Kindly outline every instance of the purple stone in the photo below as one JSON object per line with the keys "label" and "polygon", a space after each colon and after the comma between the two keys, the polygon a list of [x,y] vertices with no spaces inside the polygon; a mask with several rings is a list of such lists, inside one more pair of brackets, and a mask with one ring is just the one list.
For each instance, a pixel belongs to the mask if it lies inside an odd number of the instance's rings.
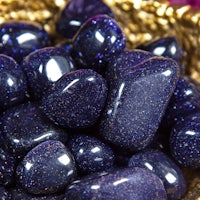
{"label": "purple stone", "polygon": [[71,0],[64,9],[56,25],[57,31],[64,36],[68,38],[72,38],[85,21],[92,17],[93,16],[101,14],[105,14],[111,17],[113,17],[113,15],[109,7],[100,0]]}
{"label": "purple stone", "polygon": [[105,15],[99,15],[89,19],[89,20],[85,22],[78,32],[74,40],[73,46],[71,52],[72,56],[76,63],[78,68],[90,68],[98,72],[102,73],[105,69],[107,65],[108,61],[112,60],[114,56],[122,52],[125,47],[126,43],[125,37],[117,23],[111,18]]}
{"label": "purple stone", "polygon": [[79,199],[84,200],[91,200],[95,199],[102,200],[137,200],[167,200],[166,192],[163,185],[162,181],[154,174],[145,169],[139,168],[127,168],[115,170],[111,172],[106,172],[97,174],[93,174],[84,178],[80,180],[74,181],[66,190],[66,199],[69,200]]}
{"label": "purple stone", "polygon": [[85,128],[95,124],[98,119],[105,104],[106,99],[107,95],[107,84],[105,80],[102,76],[91,70],[87,69],[81,69],[83,70],[78,70],[65,75],[55,83],[55,84],[47,93],[43,98],[42,103],[42,108],[44,113],[55,123],[61,126],[68,128]]}
{"label": "purple stone", "polygon": [[190,116],[186,117],[184,121],[180,122],[177,123],[172,130],[170,137],[170,143],[171,153],[174,158],[180,165],[190,167],[196,167],[196,168],[200,167],[200,112],[197,112],[197,113],[189,115]]}
{"label": "purple stone", "polygon": [[21,103],[26,100],[27,86],[27,81],[24,73],[18,64],[12,58],[2,54],[0,56],[0,111],[4,110],[10,107],[17,105]]}
{"label": "purple stone", "polygon": [[177,199],[181,199],[185,193],[186,191],[186,185],[185,180],[183,174],[181,170],[172,160],[159,150],[155,150],[151,149],[152,150],[147,150],[143,152],[138,153],[134,155],[130,158],[128,166],[131,167],[140,167],[145,168],[156,174],[163,182],[165,188],[167,193],[168,199],[174,200]]}
{"label": "purple stone", "polygon": [[[130,65],[120,65],[123,61],[123,54],[118,56],[108,67],[109,75],[113,69],[114,78],[108,80],[110,90],[108,95],[107,104],[101,119],[99,132],[104,138],[106,140],[116,145],[133,151],[137,151],[145,148],[153,141],[160,122],[172,94],[174,90],[179,77],[179,68],[175,61],[161,57],[154,57],[143,60],[135,65],[135,62],[131,65],[133,59],[134,53],[130,53]],[[136,51],[135,55],[138,56],[138,52]],[[124,61],[127,62],[127,57]]]}
{"label": "purple stone", "polygon": [[26,155],[22,161],[18,166],[16,172],[16,179],[18,183],[22,186],[22,188],[33,194],[49,194],[61,191],[76,177],[76,173],[75,162],[73,157],[67,148],[61,142],[57,141],[50,140],[40,144],[34,148]]}
{"label": "purple stone", "polygon": [[38,144],[47,140],[58,140],[64,142],[66,142],[68,138],[68,135],[65,130],[63,130],[52,124],[52,122],[42,113],[37,104],[28,102],[28,103],[19,105],[19,106],[11,108],[4,112],[1,118],[2,132],[0,136],[1,141],[4,141],[4,146],[13,154],[17,156],[22,157],[30,150]]}
{"label": "purple stone", "polygon": [[74,63],[72,59],[69,55],[64,49],[56,47],[49,47],[41,49],[40,49],[30,54],[26,57],[25,58],[22,64],[22,68],[23,68],[26,74],[28,82],[29,90],[30,97],[34,99],[34,100],[38,100],[41,99],[46,90],[50,88],[53,84],[54,83],[65,74],[75,70],[76,69]]}
{"label": "purple stone", "polygon": [[106,170],[114,166],[114,159],[115,157],[111,147],[102,141],[92,136],[87,135],[83,134],[83,135],[80,134],[78,135],[71,136],[69,141],[67,144],[67,146],[70,150],[74,156],[78,169],[79,172],[83,174],[88,174],[101,171]]}
{"label": "purple stone", "polygon": [[46,31],[42,29],[42,27],[27,23],[13,22],[7,22],[9,23],[5,23],[0,26],[0,53],[8,55],[15,59],[16,61],[21,62],[24,57],[33,51],[46,46],[49,46],[50,42],[49,37]]}

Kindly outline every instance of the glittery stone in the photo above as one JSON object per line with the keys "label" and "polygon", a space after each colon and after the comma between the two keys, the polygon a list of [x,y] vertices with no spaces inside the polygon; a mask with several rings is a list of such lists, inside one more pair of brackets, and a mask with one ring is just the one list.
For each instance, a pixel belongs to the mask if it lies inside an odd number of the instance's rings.
{"label": "glittery stone", "polygon": [[11,58],[5,55],[0,55],[0,110],[5,110],[5,109],[16,105],[21,103],[26,99],[27,83],[26,78],[22,70],[18,64]]}
{"label": "glittery stone", "polygon": [[45,91],[51,87],[53,83],[54,83],[65,74],[75,70],[75,67],[72,59],[66,51],[61,48],[52,47],[48,47],[46,48],[40,49],[28,55],[24,60],[22,64],[22,68],[23,68],[26,74],[28,82],[30,96],[36,100],[41,99],[41,98]]}
{"label": "glittery stone", "polygon": [[175,37],[165,37],[167,38],[162,38],[155,41],[151,43],[144,44],[138,47],[138,48],[143,50],[148,51],[154,54],[154,55],[167,57],[173,59],[179,63],[181,66],[182,62],[182,59],[183,51],[179,43]]}
{"label": "glittery stone", "polygon": [[[131,66],[131,60],[129,65],[120,65],[121,62],[122,64],[123,54],[122,54],[108,66],[109,73],[110,75],[113,70],[116,76],[108,81],[110,90],[108,95],[107,104],[101,119],[99,133],[108,141],[116,145],[133,151],[137,151],[143,149],[153,141],[160,122],[170,98],[175,88],[179,75],[179,68],[176,63],[176,62],[170,59],[158,57],[149,58],[135,65],[135,61]],[[138,54],[136,50],[136,57]],[[135,55],[132,53],[131,57]],[[119,65],[117,64],[119,59]]]}
{"label": "glittery stone", "polygon": [[108,61],[112,60],[114,55],[121,53],[125,47],[126,41],[125,37],[117,23],[111,18],[105,15],[100,15],[93,17],[88,20],[84,24],[80,29],[75,37],[71,53],[76,63],[78,68],[89,68],[93,69],[98,72],[102,72],[104,71]]}
{"label": "glittery stone", "polygon": [[43,98],[42,103],[42,108],[45,114],[55,123],[65,127],[74,128],[84,128],[93,125],[97,121],[104,106],[106,100],[107,94],[107,86],[106,82],[102,76],[93,71],[89,69],[84,69],[82,70],[78,70],[71,73],[65,75],[55,83],[55,84],[47,93]]}
{"label": "glittery stone", "polygon": [[72,38],[76,33],[84,22],[93,16],[100,14],[105,14],[110,16],[113,17],[113,15],[109,7],[100,0],[71,0],[67,5],[62,12],[60,17],[56,25],[57,31],[64,36],[68,38]]}
{"label": "glittery stone", "polygon": [[14,177],[13,178],[15,171],[15,167],[16,161],[14,157],[3,149],[3,148],[0,147],[0,183],[1,185],[5,185],[5,186],[11,183],[12,182]]}
{"label": "glittery stone", "polygon": [[66,143],[68,137],[67,133],[63,130],[53,125],[47,118],[40,110],[37,104],[32,103],[28,102],[30,103],[23,104],[19,106],[11,108],[3,113],[1,119],[1,123],[3,128],[2,132],[0,136],[1,141],[4,141],[4,144],[11,153],[20,157],[26,154],[27,152],[40,143],[50,139],[53,140],[59,140]]}
{"label": "glittery stone", "polygon": [[182,122],[177,123],[172,130],[170,138],[170,146],[172,155],[176,161],[180,164],[184,166],[191,167],[200,167],[200,114],[199,112],[189,116]]}
{"label": "glittery stone", "polygon": [[64,194],[60,194],[44,195],[33,195],[19,188],[13,188],[9,190],[10,193],[12,197],[12,200],[63,200],[63,199],[65,195]]}
{"label": "glittery stone", "polygon": [[123,200],[121,199],[128,200],[163,200],[167,199],[166,193],[163,185],[161,180],[157,176],[145,169],[139,168],[126,168],[118,170],[113,171],[108,173],[104,173],[94,174],[77,181],[73,182],[66,190],[66,199],[69,200],[79,199],[84,200],[90,200],[94,199],[103,200]]}
{"label": "glittery stone", "polygon": [[76,176],[76,171],[74,159],[73,157],[66,147],[61,142],[49,140],[40,144],[34,148],[30,151],[28,153],[24,158],[17,168],[16,173],[16,178],[19,184],[25,189],[29,192],[35,194],[49,194],[57,192],[64,189]]}
{"label": "glittery stone", "polygon": [[15,59],[19,62],[27,55],[31,52],[35,50],[49,45],[49,37],[46,31],[45,31],[39,26],[34,25],[32,24],[16,22],[7,22],[9,23],[2,24],[0,27],[0,53],[8,55]]}
{"label": "glittery stone", "polygon": [[0,187],[0,194],[1,200],[11,200],[11,195],[10,194],[5,187],[1,186]]}
{"label": "glittery stone", "polygon": [[185,194],[186,190],[186,185],[185,180],[183,174],[181,170],[172,160],[159,150],[155,150],[151,149],[143,152],[138,153],[134,155],[130,158],[128,166],[131,167],[140,167],[145,168],[156,174],[163,182],[165,188],[167,193],[168,199],[174,200],[176,199],[180,199]]}
{"label": "glittery stone", "polygon": [[72,136],[67,144],[67,146],[71,151],[74,156],[79,172],[86,174],[92,173],[109,169],[109,168],[113,167],[114,163],[114,154],[112,150],[109,145],[106,144],[100,140],[92,136],[87,135],[78,135]]}

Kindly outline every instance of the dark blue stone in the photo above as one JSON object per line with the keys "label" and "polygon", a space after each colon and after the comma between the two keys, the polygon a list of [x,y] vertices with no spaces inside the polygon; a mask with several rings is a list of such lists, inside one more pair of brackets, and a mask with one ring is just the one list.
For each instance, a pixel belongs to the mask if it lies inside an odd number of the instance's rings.
{"label": "dark blue stone", "polygon": [[43,30],[40,26],[37,26],[32,24],[16,22],[7,22],[9,23],[2,24],[0,27],[0,53],[2,53],[10,56],[15,59],[19,62],[21,62],[23,58],[31,52],[37,49],[42,48],[49,45],[50,44],[49,39],[47,32]]}
{"label": "dark blue stone", "polygon": [[12,197],[12,200],[63,200],[63,199],[65,195],[64,194],[60,194],[44,195],[33,195],[19,188],[13,188],[9,190],[10,193]]}
{"label": "dark blue stone", "polygon": [[112,60],[114,55],[121,53],[125,47],[126,41],[125,37],[120,28],[115,21],[111,18],[105,15],[99,15],[89,19],[80,29],[77,34],[75,38],[71,52],[74,59],[76,63],[78,68],[89,68],[93,69],[98,72],[102,72],[104,71],[108,61]]}
{"label": "dark blue stone", "polygon": [[61,142],[57,141],[50,140],[42,143],[37,146],[30,151],[28,153],[24,158],[17,168],[16,173],[16,179],[20,185],[30,193],[35,194],[49,194],[61,191],[76,177],[76,173],[75,162],[73,157],[67,148]]}
{"label": "dark blue stone", "polygon": [[22,64],[22,68],[23,68],[26,74],[28,82],[30,97],[36,100],[41,99],[46,90],[50,88],[53,84],[54,83],[65,74],[75,70],[75,67],[72,59],[66,51],[61,48],[51,47],[45,47],[47,48],[40,49],[30,54],[26,57],[25,58]]}
{"label": "dark blue stone", "polygon": [[162,180],[167,193],[168,199],[173,200],[182,198],[186,191],[186,185],[184,177],[182,172],[180,168],[168,157],[162,152],[158,150],[155,150],[151,149],[146,151],[138,153],[134,155],[130,158],[128,166],[131,167],[140,167],[148,169],[152,172],[154,173]]}
{"label": "dark blue stone", "polygon": [[154,54],[154,55],[167,57],[173,59],[179,63],[181,66],[182,61],[183,51],[180,44],[176,38],[174,37],[165,37],[167,38],[162,38],[148,44],[144,44],[138,47],[138,48],[143,50],[148,51]]}
{"label": "dark blue stone", "polygon": [[105,103],[107,95],[107,86],[106,82],[102,76],[93,71],[89,69],[81,69],[83,70],[78,70],[65,75],[55,83],[55,84],[47,93],[43,98],[42,103],[42,108],[45,114],[55,123],[65,127],[74,128],[84,128],[92,125],[96,122],[100,115]]}
{"label": "dark blue stone", "polygon": [[114,166],[114,154],[112,150],[109,145],[106,144],[100,140],[92,136],[86,135],[74,135],[76,136],[72,136],[67,144],[67,146],[71,151],[74,156],[79,172],[83,173],[84,174],[88,174],[100,171],[106,170]]}
{"label": "dark blue stone", "polygon": [[182,122],[177,123],[172,130],[170,138],[170,143],[171,153],[174,158],[177,162],[183,166],[192,167],[200,167],[200,112],[193,114],[185,118],[186,119]]}
{"label": "dark blue stone", "polygon": [[165,189],[162,182],[157,176],[145,169],[139,168],[127,168],[111,171],[113,172],[105,173],[93,174],[80,180],[73,182],[66,190],[66,199],[69,200],[79,199],[84,200],[91,200],[95,199],[102,200],[162,200],[166,200],[167,198]]}
{"label": "dark blue stone", "polygon": [[15,173],[15,169],[16,161],[14,157],[2,148],[0,146],[0,185],[5,185],[5,186],[11,183],[12,183],[14,174]]}
{"label": "dark blue stone", "polygon": [[19,65],[11,58],[5,55],[0,55],[0,110],[4,110],[10,107],[14,106],[23,102],[26,98],[27,87],[27,83],[25,75]]}
{"label": "dark blue stone", "polygon": [[40,143],[50,139],[53,140],[59,140],[66,143],[68,137],[67,133],[63,130],[57,127],[50,122],[47,118],[40,110],[37,104],[32,103],[28,102],[30,103],[19,105],[21,106],[14,107],[4,112],[1,118],[1,122],[3,129],[0,135],[0,139],[5,142],[4,143],[9,151],[15,155],[20,157],[24,155],[31,149]]}
{"label": "dark blue stone", "polygon": [[1,200],[11,200],[11,195],[10,194],[5,187],[1,186],[0,187],[0,194]]}
{"label": "dark blue stone", "polygon": [[109,7],[106,5],[100,0],[71,0],[64,9],[56,25],[57,32],[68,38],[72,38],[83,24],[84,22],[93,16],[100,14],[105,14],[111,16],[109,17],[113,17],[113,15]]}
{"label": "dark blue stone", "polygon": [[[123,63],[122,61],[123,57],[120,56],[108,66],[109,74],[112,69],[115,73],[115,77],[109,80],[108,80],[110,90],[108,95],[107,104],[101,119],[99,132],[106,140],[114,144],[132,151],[137,151],[143,149],[153,141],[160,122],[172,94],[174,90],[179,77],[179,68],[174,60],[155,57],[147,59],[135,65],[135,63],[124,66],[117,65],[118,60],[119,58],[119,63]],[[136,50],[136,57],[138,54]]]}

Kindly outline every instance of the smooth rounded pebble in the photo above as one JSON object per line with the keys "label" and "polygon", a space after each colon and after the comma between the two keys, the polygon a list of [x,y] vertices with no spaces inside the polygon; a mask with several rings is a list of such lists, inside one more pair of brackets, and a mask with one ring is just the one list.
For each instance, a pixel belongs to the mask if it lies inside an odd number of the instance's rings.
{"label": "smooth rounded pebble", "polygon": [[22,157],[30,150],[38,144],[47,140],[58,140],[62,142],[66,142],[68,138],[68,135],[65,130],[61,129],[54,125],[52,123],[41,111],[36,103],[28,103],[19,105],[19,106],[11,108],[4,112],[1,118],[1,122],[3,129],[0,134],[0,138],[3,142],[4,146],[13,154],[17,156]]}
{"label": "smooth rounded pebble", "polygon": [[111,172],[108,172],[90,175],[80,180],[74,181],[66,190],[66,199],[69,200],[79,199],[84,200],[94,200],[92,199],[101,200],[160,200],[167,200],[166,192],[162,182],[157,176],[145,169],[139,168],[127,168],[115,170]]}
{"label": "smooth rounded pebble", "polygon": [[80,135],[75,135],[70,137],[70,139],[67,144],[67,146],[70,150],[74,157],[78,168],[78,171],[84,174],[88,174],[100,171],[107,170],[112,167],[114,166],[114,157],[115,159],[114,153],[109,145],[106,144],[102,141],[92,136],[79,134]]}
{"label": "smooth rounded pebble", "polygon": [[165,188],[167,193],[168,199],[172,200],[179,199],[185,194],[186,190],[186,184],[185,179],[183,173],[179,167],[167,156],[162,152],[158,150],[151,149],[143,152],[138,153],[134,155],[130,158],[128,166],[131,167],[140,167],[145,168],[156,174],[163,182]]}
{"label": "smooth rounded pebble", "polygon": [[55,123],[61,126],[68,128],[85,128],[95,124],[98,119],[105,104],[106,99],[107,95],[107,84],[105,80],[102,76],[91,70],[87,69],[81,69],[83,70],[78,70],[65,75],[55,83],[55,84],[44,96],[42,100],[42,109],[45,114]]}
{"label": "smooth rounded pebble", "polygon": [[188,167],[200,167],[200,114],[198,111],[197,113],[190,115],[182,122],[176,124],[172,130],[170,137],[170,145],[171,153],[174,158],[180,165]]}
{"label": "smooth rounded pebble", "polygon": [[76,69],[74,63],[72,59],[69,55],[63,48],[53,47],[46,47],[33,52],[27,56],[25,58],[22,63],[22,67],[27,77],[28,83],[29,94],[32,99],[37,100],[41,99],[46,90],[50,88],[53,84],[54,83],[65,74],[75,70]]}
{"label": "smooth rounded pebble", "polygon": [[76,173],[75,162],[73,157],[67,148],[61,142],[57,141],[50,140],[40,144],[34,148],[26,155],[22,161],[18,166],[16,172],[16,179],[19,184],[26,190],[30,193],[35,194],[49,194],[61,191],[76,177]]}

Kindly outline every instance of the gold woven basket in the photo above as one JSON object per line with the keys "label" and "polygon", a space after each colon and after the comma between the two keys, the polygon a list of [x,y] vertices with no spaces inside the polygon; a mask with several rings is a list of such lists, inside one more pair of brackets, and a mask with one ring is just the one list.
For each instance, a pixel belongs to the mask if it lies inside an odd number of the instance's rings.
{"label": "gold woven basket", "polygon": [[[183,46],[184,52],[184,65],[188,74],[195,79],[200,82],[200,10],[189,7],[191,6],[171,5],[168,1],[162,0],[103,0],[113,11],[117,20],[127,37],[127,48],[132,49],[143,43],[155,40],[161,37],[170,36],[175,36],[179,39]],[[55,32],[55,22],[58,18],[61,11],[69,0],[19,0],[0,0],[0,23],[1,23],[11,20],[25,20],[37,22],[43,25],[44,29],[50,33],[54,38],[58,37]],[[200,169],[184,169],[188,185],[188,190],[186,196],[182,199],[187,200],[200,200]]]}

